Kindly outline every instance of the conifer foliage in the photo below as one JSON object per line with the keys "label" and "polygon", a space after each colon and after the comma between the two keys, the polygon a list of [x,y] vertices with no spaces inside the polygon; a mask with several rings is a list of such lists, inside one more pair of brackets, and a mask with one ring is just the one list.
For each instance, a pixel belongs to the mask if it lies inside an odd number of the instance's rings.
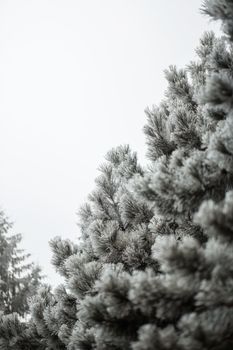
{"label": "conifer foliage", "polygon": [[12,234],[12,225],[8,220],[4,213],[0,211],[0,349],[2,350],[15,349],[15,350],[22,349],[34,349],[33,345],[37,344],[35,348],[39,350],[37,339],[34,335],[33,328],[30,331],[25,321],[21,321],[28,316],[29,310],[29,299],[36,293],[42,279],[41,270],[38,266],[28,262],[29,260],[30,254],[26,254],[19,246],[22,238],[20,234]]}
{"label": "conifer foliage", "polygon": [[28,300],[36,291],[40,283],[41,277],[40,268],[32,263],[28,263],[30,254],[26,254],[19,246],[21,242],[22,238],[21,234],[12,234],[12,225],[5,216],[3,212],[0,212],[0,311],[5,314],[16,313],[23,317],[29,310]]}
{"label": "conifer foliage", "polygon": [[[53,265],[66,281],[53,291],[45,285],[34,298],[31,307],[31,324],[18,334],[33,339],[32,349],[55,350],[172,350],[228,350],[233,348],[233,131],[233,4],[231,0],[206,0],[201,10],[216,20],[221,19],[225,36],[218,38],[211,32],[204,34],[196,51],[197,59],[181,70],[171,65],[165,73],[168,84],[164,99],[160,105],[147,110],[147,123],[144,130],[148,147],[149,166],[144,170],[138,163],[137,158],[128,146],[121,146],[109,152],[96,180],[96,189],[90,194],[87,202],[79,211],[81,236],[80,240],[74,244],[68,240],[55,239],[50,242],[53,253]],[[23,349],[18,341],[18,349]]]}

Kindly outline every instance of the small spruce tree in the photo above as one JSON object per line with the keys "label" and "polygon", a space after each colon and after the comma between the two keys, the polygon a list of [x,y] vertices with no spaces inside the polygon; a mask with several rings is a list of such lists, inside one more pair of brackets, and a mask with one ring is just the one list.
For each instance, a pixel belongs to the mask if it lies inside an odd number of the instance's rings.
{"label": "small spruce tree", "polygon": [[19,247],[22,239],[21,234],[12,234],[12,225],[8,220],[4,213],[0,211],[0,350],[42,350],[39,339],[35,331],[34,325],[28,326],[27,321],[29,318],[29,310],[30,298],[37,293],[42,277],[40,267],[28,262],[27,261],[31,254],[25,254],[24,250]]}
{"label": "small spruce tree", "polygon": [[42,277],[40,268],[31,263],[26,262],[31,254],[25,254],[24,250],[19,247],[22,237],[20,234],[11,234],[12,225],[5,216],[3,212],[0,212],[0,311],[6,314],[15,312],[22,316],[24,316],[29,310],[29,306],[28,301],[31,296],[35,294]]}

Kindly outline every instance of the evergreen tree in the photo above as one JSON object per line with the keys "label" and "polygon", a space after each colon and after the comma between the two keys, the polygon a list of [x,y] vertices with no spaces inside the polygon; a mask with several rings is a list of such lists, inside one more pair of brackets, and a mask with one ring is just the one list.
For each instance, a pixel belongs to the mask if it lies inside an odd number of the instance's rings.
{"label": "evergreen tree", "polygon": [[24,250],[19,248],[22,238],[21,234],[12,234],[12,225],[8,220],[3,212],[0,212],[0,350],[45,350],[44,342],[36,331],[35,325],[30,321],[29,310],[30,299],[35,295],[41,283],[42,276],[40,268],[32,263],[27,262],[31,254],[25,254]]}
{"label": "evergreen tree", "polygon": [[19,317],[17,313],[8,314],[4,314],[0,313],[0,350],[46,350],[43,339],[41,339],[36,331],[34,324],[23,319]]}
{"label": "evergreen tree", "polygon": [[23,250],[19,246],[23,237],[19,234],[11,234],[12,225],[5,216],[3,212],[0,212],[0,311],[6,314],[17,313],[23,317],[29,310],[29,306],[28,301],[30,297],[35,294],[41,279],[41,271],[39,267],[27,262],[27,261],[31,254],[25,254]]}
{"label": "evergreen tree", "polygon": [[69,241],[56,238],[50,242],[53,252],[53,263],[57,270],[65,279],[65,283],[52,292],[49,287],[43,287],[34,299],[31,308],[33,325],[20,333],[18,341],[30,330],[43,349],[94,350],[172,350],[228,350],[233,348],[233,132],[233,4],[231,0],[205,0],[202,10],[214,19],[221,19],[225,36],[217,39],[213,33],[204,34],[196,51],[198,58],[181,71],[172,65],[165,73],[168,84],[164,99],[160,105],[146,111],[148,119],[145,129],[150,163],[145,170],[138,165],[136,156],[127,146],[114,149],[107,154],[106,163],[100,167],[100,175],[96,181],[96,190],[91,193],[86,204],[80,210],[80,228],[83,235],[77,245]]}
{"label": "evergreen tree", "polygon": [[[136,174],[142,175],[143,172],[137,161],[136,155],[130,151],[129,146],[124,146],[110,151],[106,156],[107,162],[100,167],[101,174],[96,180],[96,189],[89,197],[89,202],[80,209],[80,227],[83,235],[78,245],[74,245],[69,241],[56,238],[50,242],[54,254],[53,263],[58,271],[66,279],[66,286],[59,286],[53,294],[44,291],[36,297],[32,305],[32,315],[38,332],[46,341],[49,349],[63,349],[67,348],[72,349],[80,346],[89,347],[89,341],[95,343],[95,330],[88,320],[82,319],[81,313],[85,311],[89,299],[99,297],[95,285],[101,278],[103,274],[112,269],[124,270],[131,274],[135,268],[142,270],[147,266],[151,266],[156,270],[158,266],[151,257],[150,248],[153,242],[153,235],[149,232],[148,224],[153,215],[152,211],[143,201],[135,200],[126,187],[129,180]],[[98,316],[98,310],[89,305],[93,312]],[[128,324],[133,318],[132,314],[128,318]]]}

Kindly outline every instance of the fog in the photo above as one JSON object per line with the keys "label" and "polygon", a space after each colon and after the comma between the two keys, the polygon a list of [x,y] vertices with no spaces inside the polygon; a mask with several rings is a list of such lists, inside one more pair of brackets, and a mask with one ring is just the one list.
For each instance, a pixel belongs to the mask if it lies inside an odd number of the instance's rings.
{"label": "fog", "polygon": [[51,238],[57,235],[74,240],[79,234],[76,212],[94,186],[94,179],[98,174],[97,168],[104,161],[104,156],[109,149],[120,144],[129,144],[133,150],[137,151],[141,162],[145,162],[145,139],[142,130],[146,120],[144,110],[148,106],[159,103],[162,98],[166,85],[163,70],[171,64],[183,67],[191,60],[195,58],[194,50],[203,31],[214,27],[198,12],[202,1],[192,0],[155,1],[149,0],[1,0],[0,5],[0,114],[1,118],[0,139],[0,206],[14,223],[14,231],[23,234],[23,247],[32,254],[33,260],[40,264],[48,276],[51,283],[57,284],[58,278],[50,264],[51,255],[48,242]]}

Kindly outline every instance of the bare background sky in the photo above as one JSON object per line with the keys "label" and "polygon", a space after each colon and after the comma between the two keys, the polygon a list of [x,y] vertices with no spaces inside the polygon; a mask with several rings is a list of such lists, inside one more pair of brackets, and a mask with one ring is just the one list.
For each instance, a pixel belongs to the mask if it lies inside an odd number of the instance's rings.
{"label": "bare background sky", "polygon": [[97,169],[109,149],[120,144],[130,143],[132,149],[138,152],[139,159],[143,160],[145,153],[145,140],[142,130],[145,120],[144,109],[159,102],[163,96],[166,85],[163,72],[171,63],[183,67],[194,57],[194,50],[203,31],[214,27],[198,12],[202,1],[194,0],[173,0],[169,1],[149,0],[0,0],[0,114],[1,118],[0,137],[0,205],[15,224],[14,231],[23,233],[23,246],[44,269],[51,282],[56,284],[57,278],[49,262],[51,258],[48,241],[57,234],[73,240],[79,233],[76,212],[94,186]]}

